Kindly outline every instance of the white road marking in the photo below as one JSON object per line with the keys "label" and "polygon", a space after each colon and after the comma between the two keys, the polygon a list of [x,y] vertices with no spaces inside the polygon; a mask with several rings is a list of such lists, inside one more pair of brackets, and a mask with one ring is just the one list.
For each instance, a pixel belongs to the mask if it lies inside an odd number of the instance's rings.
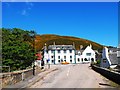
{"label": "white road marking", "polygon": [[69,66],[67,73],[67,78],[69,76],[70,68]]}

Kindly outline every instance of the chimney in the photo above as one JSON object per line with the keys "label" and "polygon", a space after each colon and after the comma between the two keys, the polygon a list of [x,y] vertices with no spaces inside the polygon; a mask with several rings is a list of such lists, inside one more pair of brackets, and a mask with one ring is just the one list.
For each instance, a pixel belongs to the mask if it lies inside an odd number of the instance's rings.
{"label": "chimney", "polygon": [[55,42],[52,44],[55,45]]}
{"label": "chimney", "polygon": [[75,43],[73,41],[73,46],[75,49]]}
{"label": "chimney", "polygon": [[47,47],[45,42],[44,50],[47,50]]}
{"label": "chimney", "polygon": [[80,51],[83,47],[83,45],[80,45]]}
{"label": "chimney", "polygon": [[90,48],[92,48],[92,45],[90,43]]}

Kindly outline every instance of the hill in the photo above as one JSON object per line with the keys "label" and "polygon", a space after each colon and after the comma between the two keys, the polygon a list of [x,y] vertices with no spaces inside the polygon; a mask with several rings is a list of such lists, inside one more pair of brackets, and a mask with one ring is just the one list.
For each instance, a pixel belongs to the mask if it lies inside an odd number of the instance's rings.
{"label": "hill", "polygon": [[101,45],[95,42],[88,40],[76,37],[67,36],[63,36],[50,34],[46,34],[42,35],[36,35],[35,42],[35,47],[37,50],[37,51],[41,50],[45,43],[46,43],[48,47],[48,45],[53,45],[54,41],[56,45],[69,45],[73,44],[74,41],[75,47],[78,51],[80,49],[80,45],[83,45],[83,48],[87,47],[86,46],[91,44],[92,45],[94,50],[102,50],[103,46],[104,45]]}

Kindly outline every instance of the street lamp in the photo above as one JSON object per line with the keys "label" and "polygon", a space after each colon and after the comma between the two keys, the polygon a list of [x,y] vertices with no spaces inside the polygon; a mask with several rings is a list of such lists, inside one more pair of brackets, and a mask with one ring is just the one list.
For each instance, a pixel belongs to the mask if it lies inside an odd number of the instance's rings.
{"label": "street lamp", "polygon": [[35,75],[35,31],[30,31],[30,35],[32,39],[33,43],[32,41],[33,45],[33,54],[34,52],[33,56],[34,54],[33,66],[33,75]]}

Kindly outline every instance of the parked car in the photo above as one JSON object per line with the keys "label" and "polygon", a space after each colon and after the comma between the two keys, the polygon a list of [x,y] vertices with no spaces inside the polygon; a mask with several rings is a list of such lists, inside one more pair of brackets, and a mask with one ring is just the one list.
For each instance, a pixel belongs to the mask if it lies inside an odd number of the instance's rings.
{"label": "parked car", "polygon": [[60,64],[69,64],[69,62],[66,62],[64,61]]}

